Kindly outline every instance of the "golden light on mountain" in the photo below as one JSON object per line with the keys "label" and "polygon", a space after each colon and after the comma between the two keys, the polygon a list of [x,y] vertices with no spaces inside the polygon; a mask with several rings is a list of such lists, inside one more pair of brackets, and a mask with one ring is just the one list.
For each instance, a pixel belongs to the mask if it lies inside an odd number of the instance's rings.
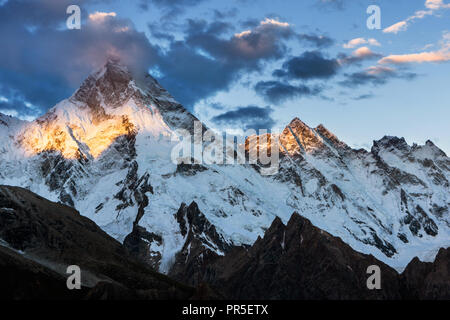
{"label": "golden light on mountain", "polygon": [[319,126],[316,128],[311,128],[296,117],[282,132],[281,134],[267,134],[258,136],[254,135],[247,138],[245,142],[245,150],[247,153],[251,151],[255,153],[267,153],[269,156],[274,145],[274,138],[278,139],[277,144],[279,147],[279,152],[289,154],[290,156],[294,156],[304,152],[309,154],[314,152],[318,149],[324,148],[324,144],[323,140],[320,136],[321,133],[329,139],[342,146],[345,146],[338,139],[323,126]]}
{"label": "golden light on mountain", "polygon": [[19,141],[22,146],[31,154],[33,155],[48,151],[57,151],[64,157],[68,159],[76,159],[80,157],[80,151],[84,153],[88,152],[92,157],[97,158],[120,136],[129,135],[134,132],[134,126],[129,120],[127,116],[112,116],[100,123],[88,127],[71,124],[62,125],[57,123],[49,122],[51,123],[38,122],[26,130]]}

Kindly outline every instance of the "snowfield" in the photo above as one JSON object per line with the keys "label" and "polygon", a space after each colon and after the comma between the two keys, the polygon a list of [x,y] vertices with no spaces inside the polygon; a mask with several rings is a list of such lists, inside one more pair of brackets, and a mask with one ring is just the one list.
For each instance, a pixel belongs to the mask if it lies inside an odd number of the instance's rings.
{"label": "snowfield", "polygon": [[[0,184],[22,186],[52,201],[59,201],[73,206],[81,213],[94,221],[109,234],[122,243],[137,224],[162,238],[162,242],[146,240],[152,255],[160,256],[159,271],[167,273],[186,240],[175,215],[183,203],[188,205],[195,201],[200,210],[229,245],[252,245],[278,215],[286,224],[294,211],[309,219],[316,226],[340,238],[357,251],[370,254],[400,271],[416,256],[425,261],[432,261],[440,247],[450,247],[450,159],[430,141],[424,146],[409,146],[402,139],[387,137],[375,142],[371,152],[351,149],[323,127],[311,128],[296,118],[280,136],[284,142],[278,175],[264,176],[252,165],[202,165],[186,171],[172,161],[171,152],[176,143],[177,129],[191,130],[195,118],[180,105],[152,78],[142,82],[134,81],[126,68],[110,61],[103,69],[91,75],[74,95],[58,104],[42,117],[29,123],[0,114]],[[218,247],[210,246],[211,250],[224,255]]]}

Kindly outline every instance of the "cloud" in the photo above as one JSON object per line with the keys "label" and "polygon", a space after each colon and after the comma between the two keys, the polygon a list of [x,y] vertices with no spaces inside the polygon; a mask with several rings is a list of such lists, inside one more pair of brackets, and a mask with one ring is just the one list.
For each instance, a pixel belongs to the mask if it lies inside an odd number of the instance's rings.
{"label": "cloud", "polygon": [[101,22],[108,17],[116,17],[116,13],[114,12],[98,12],[97,10],[97,12],[89,14],[89,19],[95,22]]}
{"label": "cloud", "polygon": [[[152,25],[151,34],[156,43],[150,42],[144,33],[138,32],[131,21],[120,16],[120,12],[99,11],[87,12],[88,5],[106,0],[81,0],[76,3],[81,6],[84,17],[81,30],[65,30],[66,9],[71,0],[37,0],[33,1],[9,1],[0,7],[0,36],[8,45],[0,50],[0,82],[5,84],[0,90],[0,95],[12,101],[23,101],[37,107],[42,113],[59,101],[69,96],[91,72],[102,65],[109,55],[119,56],[124,63],[130,66],[133,72],[152,70],[160,82],[183,104],[190,110],[199,101],[227,89],[244,74],[262,71],[269,62],[284,58],[288,51],[286,40],[298,39],[318,47],[328,47],[333,39],[315,34],[297,34],[289,23],[273,16],[249,23],[240,30],[236,30],[236,25],[220,20],[213,21],[169,19]],[[178,14],[186,8],[200,4],[203,0],[148,0],[139,2],[143,9],[151,5],[165,15]],[[215,17],[224,18],[223,14],[211,12]],[[234,15],[237,10],[230,10],[226,15]],[[20,108],[21,112],[30,112],[24,108]]]}
{"label": "cloud", "polygon": [[159,59],[158,65],[162,72],[162,76],[158,77],[162,85],[179,101],[189,109],[198,101],[208,97],[221,90],[227,89],[230,84],[239,77],[239,72],[244,66],[240,64],[235,64],[229,61],[225,61],[219,62],[204,55],[198,53],[195,49],[180,41],[176,41],[171,44],[169,49]]}
{"label": "cloud", "polygon": [[369,94],[363,94],[353,98],[353,100],[357,100],[356,101],[369,99],[374,97],[375,95],[371,93],[367,93]]}
{"label": "cloud", "polygon": [[343,10],[344,8],[344,0],[316,0],[316,6],[317,6],[321,9],[332,9]]}
{"label": "cloud", "polygon": [[215,9],[213,10],[214,14],[214,18],[215,20],[219,20],[227,18],[233,18],[237,15],[238,11],[238,9],[236,8],[230,8],[232,9],[224,10],[219,10]]}
{"label": "cloud", "polygon": [[291,38],[294,34],[288,23],[280,22],[276,20],[266,18],[262,21],[255,28],[237,33],[229,38],[225,38],[219,37],[216,30],[210,28],[214,25],[201,20],[189,20],[189,24],[187,30],[186,43],[191,46],[200,48],[212,56],[220,60],[236,60],[249,62],[261,59],[279,58],[287,51],[282,41]]}
{"label": "cloud", "polygon": [[340,65],[337,59],[326,59],[320,51],[307,51],[302,54],[287,61],[283,64],[282,68],[274,71],[273,75],[277,77],[283,77],[291,79],[301,79],[305,80],[316,79],[327,79],[332,77],[337,74]]}
{"label": "cloud", "polygon": [[435,15],[437,11],[450,8],[450,3],[446,4],[443,0],[426,0],[425,5],[426,10],[418,10],[411,16],[402,21],[396,23],[388,27],[383,30],[384,33],[392,33],[396,34],[402,31],[406,31],[410,24],[416,20],[422,19],[426,16]]}
{"label": "cloud", "polygon": [[[352,65],[358,65],[363,61],[382,58],[381,54],[372,51],[369,47],[363,46],[353,51],[350,55],[342,53],[338,54],[337,58],[327,58],[319,51],[306,51],[299,56],[289,59],[283,64],[281,69],[278,69],[273,72],[273,76],[285,81],[261,81],[255,85],[255,91],[270,103],[277,104],[285,102],[286,100],[310,96],[319,96],[326,99],[322,94],[324,85],[308,86],[304,84],[295,84],[286,82],[286,80],[294,81],[299,80],[305,81],[314,80],[328,80],[339,74],[341,70]],[[339,82],[340,86],[355,87],[368,84],[377,85],[385,84],[390,79],[395,78],[412,79],[416,74],[400,72],[391,68],[380,66],[374,66],[361,71],[348,74],[344,74],[344,80]]]}
{"label": "cloud", "polygon": [[389,27],[388,27],[383,30],[384,33],[392,33],[397,34],[398,32],[407,30],[407,26],[408,26],[406,21],[401,21],[399,22],[394,24]]}
{"label": "cloud", "polygon": [[440,42],[441,47],[439,50],[426,52],[408,54],[394,55],[390,55],[383,58],[379,60],[379,64],[400,64],[413,63],[436,62],[443,62],[450,61],[450,32],[445,32],[443,38]]}
{"label": "cloud", "polygon": [[323,35],[309,34],[298,34],[298,39],[303,42],[307,42],[311,44],[312,44],[318,48],[324,48],[332,46],[334,44],[334,40],[329,37]]}
{"label": "cloud", "polygon": [[149,10],[150,5],[154,5],[156,7],[162,10],[164,14],[162,17],[163,20],[169,20],[175,18],[179,15],[185,12],[186,8],[191,7],[195,7],[205,0],[140,0],[139,5],[140,8],[145,11]]}
{"label": "cloud", "polygon": [[281,22],[275,19],[269,18],[265,18],[265,20],[261,21],[260,24],[261,26],[270,25],[278,27],[283,27],[285,28],[290,27],[289,23],[285,22]]}
{"label": "cloud", "polygon": [[[152,36],[160,39],[164,38],[164,46],[151,43],[143,32],[138,32],[130,20],[121,18],[117,12],[90,12],[83,21],[81,30],[69,30],[65,29],[66,9],[71,0],[49,1],[39,1],[9,1],[0,7],[0,34],[2,41],[9,44],[0,50],[0,83],[5,84],[0,90],[0,95],[12,101],[20,100],[38,107],[42,113],[59,101],[69,96],[80,84],[85,77],[103,64],[107,57],[111,55],[117,56],[135,72],[145,72],[150,69],[161,71],[156,77],[175,97],[190,110],[197,101],[211,96],[221,90],[225,90],[244,73],[261,71],[267,61],[279,59],[285,56],[287,49],[285,41],[295,35],[289,23],[273,18],[265,18],[249,29],[249,33],[238,37],[230,33],[235,25],[222,21],[208,22],[201,20],[191,20],[186,24],[171,21],[167,21],[152,29]],[[180,7],[195,6],[200,0],[171,1],[155,0],[152,4],[164,10],[172,5]],[[95,0],[81,0],[77,3],[82,7],[82,13],[86,10],[84,6]],[[185,38],[181,41],[173,35],[177,33]],[[181,32],[174,29],[183,26]],[[168,24],[173,28],[168,33]],[[28,110],[24,108],[20,108],[22,113]]]}
{"label": "cloud", "polygon": [[403,79],[410,80],[416,77],[415,73],[406,72],[402,72],[397,70],[393,68],[382,66],[376,65],[378,66],[372,66],[362,71],[357,72],[349,74],[345,74],[346,79],[340,82],[340,85],[352,88],[364,85],[369,84],[376,86],[385,84],[391,79]]}
{"label": "cloud", "polygon": [[397,64],[412,63],[435,62],[442,62],[450,60],[450,52],[434,51],[436,52],[426,52],[410,54],[396,55],[390,55],[381,59],[379,62],[381,64]]}
{"label": "cloud", "polygon": [[315,96],[319,94],[322,90],[322,88],[317,86],[313,87],[309,87],[305,85],[292,85],[287,83],[276,81],[259,81],[255,86],[255,91],[260,95],[270,102],[276,104],[282,103],[287,100],[295,98],[310,96]]}
{"label": "cloud", "polygon": [[211,121],[221,126],[231,126],[231,129],[237,128],[246,130],[253,129],[255,130],[264,129],[270,130],[275,124],[274,120],[271,116],[274,110],[270,106],[264,107],[260,107],[253,105],[243,106],[238,107],[234,110],[226,112],[212,118]]}
{"label": "cloud", "polygon": [[366,44],[368,44],[372,46],[381,46],[379,42],[376,39],[372,38],[367,39],[363,38],[356,38],[349,41],[343,45],[343,48],[350,49]]}
{"label": "cloud", "polygon": [[[216,28],[217,22],[209,23],[203,20],[188,20],[188,26],[184,29],[185,35],[185,41],[173,41],[160,59],[159,65],[163,75],[159,80],[177,99],[189,108],[202,99],[208,98],[219,91],[228,89],[230,85],[241,77],[243,73],[260,72],[265,66],[266,62],[279,60],[287,54],[286,40],[299,38],[314,43],[318,46],[326,46],[333,41],[328,37],[311,34],[296,34],[289,23],[273,18],[266,18],[261,21],[246,23],[247,28],[239,31],[227,37],[227,33],[232,29],[232,25],[221,21],[221,28]],[[293,86],[292,95],[307,94],[302,88]],[[277,88],[273,88],[269,93],[275,92]],[[271,101],[281,101],[274,97]],[[269,96],[275,97],[276,93]]]}
{"label": "cloud", "polygon": [[444,0],[426,0],[425,6],[429,9],[433,10],[437,10],[441,9],[450,8],[450,3],[448,4],[446,4],[442,1]]}
{"label": "cloud", "polygon": [[293,32],[288,23],[272,19],[266,19],[259,22],[254,28],[229,36],[223,35],[232,28],[230,24],[213,22],[209,23],[203,20],[196,20],[190,19],[185,30],[185,41],[172,41],[167,50],[161,53],[158,63],[163,75],[158,80],[181,102],[188,108],[192,108],[195,103],[212,95],[221,90],[225,90],[245,72],[261,71],[264,66],[264,62],[280,59],[285,55],[287,50],[284,41],[294,36]]}
{"label": "cloud", "polygon": [[[157,58],[157,49],[149,43],[144,33],[137,32],[130,20],[122,19],[110,13],[93,13],[92,19],[85,20],[81,30],[69,30],[60,26],[65,26],[66,8],[70,1],[45,1],[9,1],[0,7],[0,37],[4,43],[9,44],[0,50],[0,81],[3,85],[0,89],[0,95],[4,96],[11,101],[22,101],[34,106],[43,112],[59,101],[68,96],[78,87],[84,78],[95,69],[103,65],[107,57],[112,54],[118,56],[134,70],[147,70]],[[19,112],[27,112],[27,109],[18,107]],[[87,2],[80,0],[80,5]],[[26,26],[34,26],[31,30]]]}
{"label": "cloud", "polygon": [[371,51],[368,47],[361,47],[357,49],[352,54],[356,57],[371,57],[377,54]]}
{"label": "cloud", "polygon": [[10,97],[10,99],[5,97],[1,97],[0,102],[0,113],[1,113],[22,119],[23,120],[31,120],[36,118],[40,114],[41,110],[32,104],[21,99],[21,97]]}
{"label": "cloud", "polygon": [[373,52],[370,48],[366,47],[361,47],[353,51],[351,55],[341,54],[338,56],[339,58],[338,60],[341,65],[351,64],[358,63],[362,61],[367,60],[378,58],[381,58],[382,56],[381,54]]}

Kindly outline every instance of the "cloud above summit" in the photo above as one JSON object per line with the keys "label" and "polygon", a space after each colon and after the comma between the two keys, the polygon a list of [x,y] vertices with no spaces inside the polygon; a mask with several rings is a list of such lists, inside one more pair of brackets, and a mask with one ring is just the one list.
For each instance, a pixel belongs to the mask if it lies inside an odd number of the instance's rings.
{"label": "cloud above summit", "polygon": [[[201,19],[187,19],[183,29],[184,41],[175,40],[169,35],[169,46],[163,49],[159,44],[150,42],[144,32],[138,32],[131,20],[124,18],[118,12],[105,10],[95,10],[87,14],[83,20],[81,30],[69,30],[64,27],[67,16],[65,12],[68,1],[57,2],[41,0],[39,4],[34,6],[31,11],[27,1],[19,2],[9,1],[0,7],[0,33],[2,40],[8,43],[7,49],[0,52],[0,68],[2,72],[0,79],[3,83],[0,94],[10,101],[14,100],[11,92],[19,92],[23,100],[37,106],[43,112],[60,100],[70,95],[87,75],[102,65],[108,56],[117,56],[134,71],[144,72],[155,67],[160,71],[159,79],[175,97],[190,108],[198,101],[227,88],[244,72],[261,71],[265,62],[282,58],[288,50],[285,41],[296,35],[288,23],[276,18],[264,18],[251,28],[229,34],[235,27],[227,22],[212,22]],[[195,5],[200,1],[155,1],[153,4],[162,8],[166,6],[186,6]],[[312,38],[304,41],[313,41],[326,43],[326,39]],[[80,1],[81,5],[99,1]],[[30,56],[39,57],[39,64]]]}
{"label": "cloud above summit", "polygon": [[[0,52],[0,111],[13,111],[24,118],[39,116],[59,101],[70,96],[87,76],[103,64],[108,56],[117,56],[136,73],[150,72],[172,95],[190,111],[210,108],[205,114],[207,119],[215,118],[217,125],[226,123],[245,126],[268,125],[277,109],[292,110],[304,104],[337,105],[359,96],[369,101],[381,96],[376,92],[368,96],[367,92],[384,85],[417,78],[419,74],[413,70],[415,62],[448,62],[448,51],[444,40],[428,40],[426,50],[423,43],[411,49],[389,40],[381,30],[370,32],[354,23],[340,22],[333,27],[332,21],[354,5],[349,1],[311,1],[309,5],[295,1],[288,1],[279,6],[255,5],[249,1],[233,0],[223,3],[200,0],[140,0],[129,5],[117,0],[79,0],[82,11],[82,30],[69,30],[65,27],[66,9],[71,2],[67,0],[6,1],[0,8],[0,35],[6,44]],[[446,12],[445,2],[428,1],[424,10],[432,10],[434,17]],[[247,116],[248,124],[237,117],[237,110]],[[352,88],[351,95],[345,96],[338,92]],[[218,103],[224,106],[220,113],[212,106]],[[304,11],[292,11],[301,7]]]}
{"label": "cloud above summit", "polygon": [[2,84],[0,88],[0,95],[6,97],[10,101],[15,101],[19,96],[21,100],[38,107],[38,112],[42,112],[51,107],[60,100],[69,96],[87,75],[103,64],[108,56],[113,55],[121,57],[124,62],[136,69],[145,69],[149,67],[157,55],[156,48],[149,43],[144,33],[137,32],[129,19],[120,18],[114,13],[94,12],[83,22],[81,30],[68,30],[65,26],[66,15],[65,10],[69,1],[41,1],[39,6],[32,1],[33,11],[28,1],[7,1],[0,9],[0,37],[4,43],[9,43],[0,53],[0,80]]}

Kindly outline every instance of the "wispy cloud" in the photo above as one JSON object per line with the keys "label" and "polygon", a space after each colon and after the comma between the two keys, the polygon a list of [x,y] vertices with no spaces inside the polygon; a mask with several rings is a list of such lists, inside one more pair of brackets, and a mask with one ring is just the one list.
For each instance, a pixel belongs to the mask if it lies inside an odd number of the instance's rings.
{"label": "wispy cloud", "polygon": [[322,92],[323,88],[319,86],[307,86],[303,84],[297,85],[293,85],[286,82],[274,81],[259,81],[255,86],[255,91],[266,100],[274,104],[280,104],[288,100],[296,98],[307,97],[312,96],[316,96]]}
{"label": "wispy cloud", "polygon": [[332,9],[343,10],[344,8],[344,0],[317,0],[316,3],[317,6],[322,9]]}
{"label": "wispy cloud", "polygon": [[434,52],[426,52],[410,54],[398,55],[392,55],[382,58],[378,63],[384,64],[388,63],[393,64],[416,63],[431,62],[442,62],[450,60],[450,52],[445,52],[436,51]]}
{"label": "wispy cloud", "polygon": [[402,31],[406,31],[410,24],[414,21],[418,19],[423,19],[424,17],[436,14],[437,11],[450,8],[450,3],[448,4],[444,3],[443,0],[426,0],[425,5],[426,10],[418,10],[411,16],[402,21],[396,23],[388,27],[383,30],[384,33],[392,33],[396,34]]}
{"label": "wispy cloud", "polygon": [[235,109],[221,114],[212,118],[211,121],[220,126],[230,126],[234,128],[244,128],[244,130],[253,129],[257,130],[262,129],[271,129],[275,125],[275,121],[273,119],[271,115],[274,111],[270,106],[262,107],[252,105],[247,106],[240,106]]}
{"label": "wispy cloud", "polygon": [[378,66],[372,66],[362,71],[357,72],[349,74],[345,74],[345,80],[340,82],[340,86],[341,85],[345,87],[353,88],[368,84],[376,86],[383,85],[387,83],[391,79],[401,79],[410,80],[416,77],[415,73],[406,72],[402,72],[393,68],[384,66],[376,65]]}
{"label": "wispy cloud", "polygon": [[439,50],[416,53],[396,55],[390,55],[383,58],[379,60],[379,64],[398,64],[413,63],[436,62],[441,62],[450,61],[450,32],[445,32],[443,38],[440,42],[441,47]]}
{"label": "wispy cloud", "polygon": [[282,68],[274,71],[273,75],[280,78],[308,80],[315,79],[329,79],[336,75],[340,66],[339,62],[337,59],[325,57],[320,51],[306,51],[299,56],[291,58],[283,64]]}
{"label": "wispy cloud", "polygon": [[92,21],[96,22],[100,22],[104,20],[105,18],[110,17],[116,17],[116,13],[114,12],[98,12],[97,10],[97,12],[90,14],[89,15],[89,19]]}
{"label": "wispy cloud", "polygon": [[288,27],[290,26],[289,23],[285,22],[281,22],[275,19],[266,18],[266,19],[260,22],[260,25],[272,25],[280,27]]}
{"label": "wispy cloud", "polygon": [[384,33],[392,33],[397,34],[398,32],[407,30],[408,23],[406,22],[408,21],[401,21],[399,22],[394,24],[388,27],[383,30]]}
{"label": "wispy cloud", "polygon": [[343,43],[343,48],[350,49],[363,45],[367,45],[366,44],[373,46],[381,46],[379,42],[375,39],[373,38],[367,39],[363,38],[359,37],[361,38],[356,38],[351,40],[344,44]]}
{"label": "wispy cloud", "polygon": [[378,53],[374,52],[369,48],[365,46],[357,49],[353,51],[351,55],[347,55],[343,54],[339,55],[338,63],[339,61],[340,65],[343,65],[355,63],[358,63],[365,60],[375,59],[378,58],[378,59],[382,57],[382,55]]}

